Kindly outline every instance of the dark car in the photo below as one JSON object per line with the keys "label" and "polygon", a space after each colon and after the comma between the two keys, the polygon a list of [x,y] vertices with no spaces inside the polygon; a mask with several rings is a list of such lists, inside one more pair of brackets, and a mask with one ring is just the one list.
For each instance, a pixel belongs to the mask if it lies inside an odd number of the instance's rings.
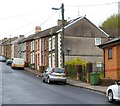
{"label": "dark car", "polygon": [[7,59],[6,64],[7,65],[11,65],[13,61],[14,60]]}
{"label": "dark car", "polygon": [[0,56],[0,62],[6,62],[6,58],[4,56]]}

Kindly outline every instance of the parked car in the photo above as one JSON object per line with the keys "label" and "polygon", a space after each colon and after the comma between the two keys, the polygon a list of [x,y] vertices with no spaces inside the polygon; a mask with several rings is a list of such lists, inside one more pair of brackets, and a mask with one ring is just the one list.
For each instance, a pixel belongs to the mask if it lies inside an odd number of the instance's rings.
{"label": "parked car", "polygon": [[6,62],[6,58],[4,56],[0,56],[0,62]]}
{"label": "parked car", "polygon": [[116,100],[120,100],[120,80],[119,80],[116,82],[114,83],[116,84],[108,86],[107,90],[106,91],[106,96],[109,102],[114,102]]}
{"label": "parked car", "polygon": [[66,69],[62,68],[54,67],[56,68],[50,67],[46,69],[42,76],[42,81],[45,82],[49,83],[54,82],[63,82],[61,83],[66,84],[67,79],[66,78],[65,70]]}
{"label": "parked car", "polygon": [[25,63],[24,59],[22,58],[14,58],[12,63],[11,66],[13,68],[20,68],[24,69]]}
{"label": "parked car", "polygon": [[11,65],[13,61],[14,60],[8,59],[7,58],[6,65],[10,65],[11,67]]}

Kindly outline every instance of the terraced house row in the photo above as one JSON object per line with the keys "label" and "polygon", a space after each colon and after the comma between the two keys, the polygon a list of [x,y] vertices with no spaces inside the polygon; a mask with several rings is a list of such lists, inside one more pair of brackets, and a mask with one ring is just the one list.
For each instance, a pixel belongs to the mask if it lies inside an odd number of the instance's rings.
{"label": "terraced house row", "polygon": [[[9,58],[19,57],[25,59],[26,65],[36,70],[39,70],[41,66],[42,67],[46,66],[47,67],[62,67],[63,64],[62,55],[61,36],[62,38],[62,24],[61,20],[58,20],[58,25],[52,27],[45,30],[42,30],[40,26],[37,26],[35,29],[35,33],[31,35],[26,38],[22,35],[18,38],[10,38],[6,40],[5,39],[1,42],[0,51],[1,54]],[[64,27],[64,48],[65,62],[71,60],[75,59],[75,58],[79,57],[84,60],[88,62],[90,62],[98,64],[97,66],[101,66],[104,61],[104,53],[102,49],[97,46],[101,44],[102,44],[110,39],[110,38],[115,37],[115,35],[107,33],[100,28],[95,25],[88,19],[84,16],[83,17],[79,17],[75,19],[68,21],[64,21],[65,26]],[[8,46],[10,50],[8,52],[8,47],[7,49]]]}

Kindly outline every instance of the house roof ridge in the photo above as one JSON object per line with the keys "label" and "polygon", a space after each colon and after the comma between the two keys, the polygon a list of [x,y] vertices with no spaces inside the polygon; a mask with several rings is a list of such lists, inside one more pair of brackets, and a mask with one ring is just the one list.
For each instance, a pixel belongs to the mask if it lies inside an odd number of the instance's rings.
{"label": "house roof ridge", "polygon": [[[82,17],[79,17],[68,22],[70,23],[64,27],[65,29],[72,25],[80,20],[83,20],[81,19],[85,18],[85,16],[80,16]],[[62,27],[61,29],[56,32],[58,32],[62,31]]]}
{"label": "house roof ridge", "polygon": [[[56,32],[59,28],[62,28],[58,25],[51,27],[44,30],[35,34],[37,35],[33,37],[33,39],[37,39],[44,36],[50,35],[50,32],[53,28],[53,32]],[[56,31],[54,31],[54,30],[55,30]],[[48,31],[48,32],[47,33],[47,31]],[[43,34],[43,35],[42,36],[42,34]]]}
{"label": "house roof ridge", "polygon": [[25,37],[19,38],[18,36],[18,38],[11,42],[11,43],[15,44],[13,43],[17,43],[23,40]]}
{"label": "house roof ridge", "polygon": [[111,40],[110,39],[107,43],[106,41],[106,44],[114,42],[120,40],[120,37],[116,37],[118,38],[115,38]]}
{"label": "house roof ridge", "polygon": [[[93,21],[92,23],[89,19],[86,18],[86,14],[85,16],[82,16],[75,19],[74,18],[72,22],[72,19],[69,24],[64,27],[65,29],[77,22],[85,18],[87,20],[94,26],[98,29],[108,37],[109,37],[109,34],[107,33],[96,25],[94,23],[93,25]],[[62,29],[61,29],[56,32],[58,32],[62,31]]]}
{"label": "house roof ridge", "polygon": [[52,27],[51,27],[41,31],[37,33],[36,34],[44,32],[53,28],[57,27],[57,25]]}
{"label": "house roof ridge", "polygon": [[104,30],[97,26],[98,25],[93,24],[93,22],[92,22],[88,19],[85,17],[88,21],[98,29],[108,37],[109,37],[109,34],[104,31]]}
{"label": "house roof ridge", "polygon": [[119,42],[120,44],[119,40],[120,42],[120,37],[116,37],[118,38],[114,38],[102,44],[101,44],[97,46],[101,48],[104,47],[106,45],[108,45],[112,43]]}

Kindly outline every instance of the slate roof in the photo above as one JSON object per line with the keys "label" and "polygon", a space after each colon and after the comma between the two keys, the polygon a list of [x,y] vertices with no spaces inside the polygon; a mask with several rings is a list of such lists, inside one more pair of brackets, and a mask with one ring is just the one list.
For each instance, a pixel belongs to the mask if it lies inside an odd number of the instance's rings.
{"label": "slate roof", "polygon": [[43,37],[51,35],[56,33],[56,31],[60,29],[60,26],[56,26],[52,27],[37,33],[33,38],[33,39],[37,39]]}
{"label": "slate roof", "polygon": [[[29,36],[23,40],[22,40],[18,43],[23,42],[29,41],[35,39],[36,39],[47,36],[57,33],[57,31],[61,29],[62,28],[62,24],[61,26],[54,26],[45,30],[42,31],[35,34],[33,34]],[[76,19],[69,21],[65,26],[69,24],[70,23],[74,22],[76,20],[80,18],[76,18]]]}
{"label": "slate roof", "polygon": [[[64,27],[65,30],[65,33],[69,34],[68,33],[71,33],[72,34],[72,32],[70,32],[70,30],[67,29],[70,29],[71,27],[77,23],[83,20],[83,19],[87,20],[91,25],[93,25],[95,28],[98,29],[100,32],[107,36],[106,37],[109,37],[109,34],[104,31],[105,31],[98,27],[99,27],[92,23],[90,20],[87,19],[86,16],[79,17],[69,22],[69,24]],[[58,30],[58,32],[62,31],[62,29]],[[82,25],[80,27],[84,27]],[[84,30],[87,28],[84,28]],[[77,30],[79,29],[77,28]],[[90,29],[90,30],[92,30]],[[80,25],[80,24],[79,24]],[[75,29],[76,30],[76,29]],[[67,30],[68,30],[68,31]],[[83,35],[82,36],[83,36]]]}
{"label": "slate roof", "polygon": [[11,42],[11,44],[17,43],[22,40],[26,38],[22,37],[18,37],[18,38]]}
{"label": "slate roof", "polygon": [[1,44],[4,45],[10,45],[11,43],[12,42],[18,38],[19,37],[13,37],[15,38],[10,38],[4,40],[4,42],[3,40]]}
{"label": "slate roof", "polygon": [[120,32],[120,29],[116,29],[108,28],[102,28],[101,26],[102,31],[103,30],[110,35],[111,38],[115,38],[119,36]]}
{"label": "slate roof", "polygon": [[50,28],[49,28],[40,32],[33,34],[24,39],[21,40],[17,43],[24,43],[24,42],[33,40],[43,37],[48,36],[52,34],[56,33],[56,31],[60,29],[60,26],[55,26]]}
{"label": "slate roof", "polygon": [[23,43],[27,41],[33,40],[33,37],[36,35],[34,34],[31,35],[27,37],[28,38],[22,39],[19,43],[21,42],[22,43]]}
{"label": "slate roof", "polygon": [[[23,40],[19,42],[24,42],[36,39],[47,36],[51,36],[50,35],[58,33],[62,31],[62,25],[60,26],[54,26],[45,30],[42,31],[35,34],[33,34],[24,39],[25,40]],[[72,27],[73,24],[75,24],[83,19],[86,19],[87,20],[94,26],[99,30],[101,31],[99,32],[102,32],[105,36],[106,34],[106,37],[110,36],[104,31],[100,28],[96,26],[91,22],[84,16],[83,17],[79,17],[75,19],[71,20],[64,26],[65,32],[70,33],[72,33],[68,30],[67,32],[66,30]]]}
{"label": "slate roof", "polygon": [[120,37],[116,37],[118,38],[115,38],[107,42],[100,45],[97,45],[99,46],[97,47],[104,48],[118,44],[120,44]]}

